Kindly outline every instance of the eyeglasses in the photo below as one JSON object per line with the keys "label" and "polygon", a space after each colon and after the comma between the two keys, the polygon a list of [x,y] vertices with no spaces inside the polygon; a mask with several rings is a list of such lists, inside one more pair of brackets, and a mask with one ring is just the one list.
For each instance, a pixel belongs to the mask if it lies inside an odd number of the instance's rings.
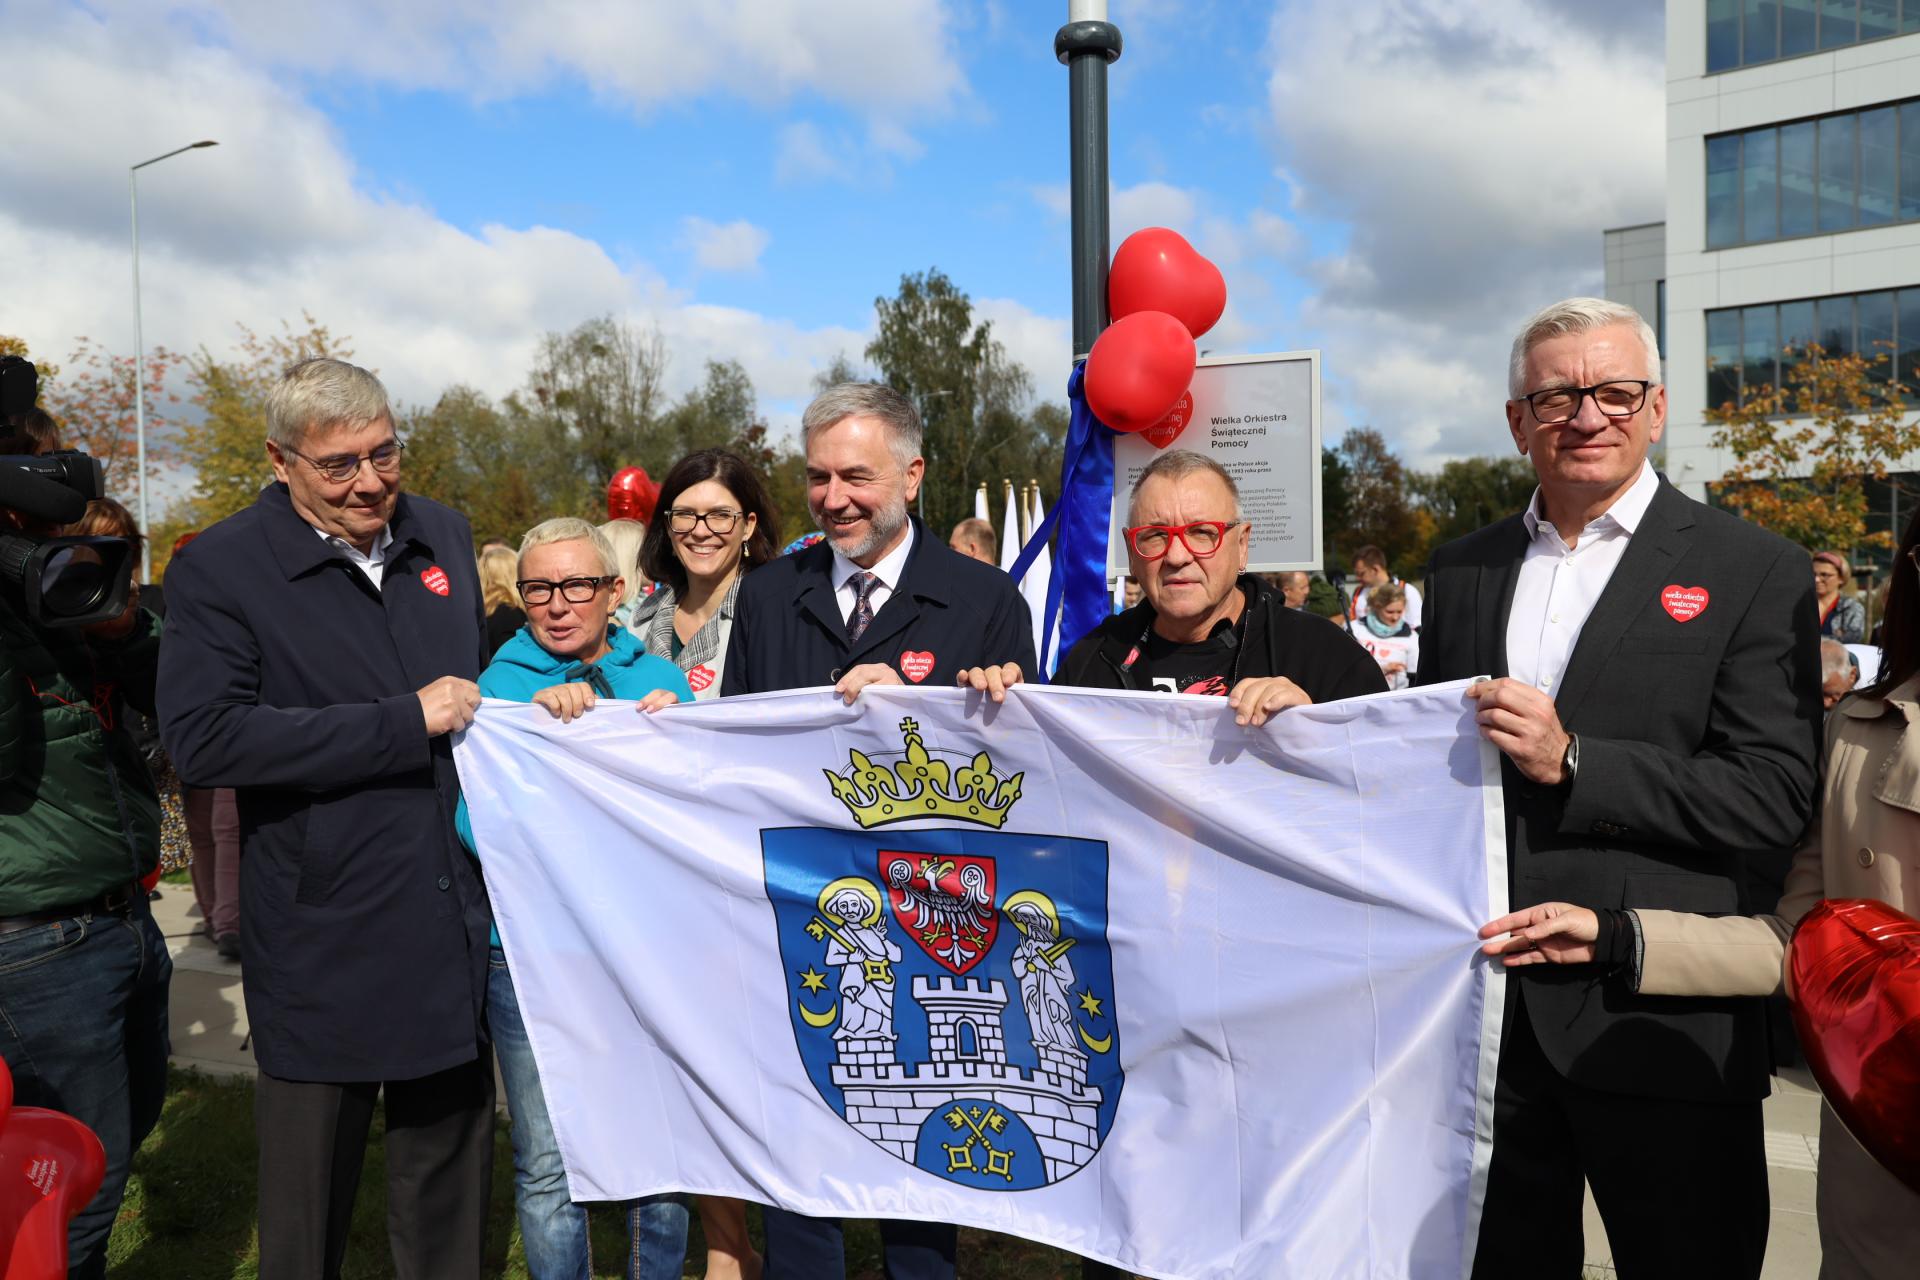
{"label": "eyeglasses", "polygon": [[1125,531],[1129,547],[1143,559],[1151,561],[1164,557],[1169,552],[1173,538],[1178,538],[1191,556],[1197,559],[1209,558],[1218,551],[1229,529],[1241,522],[1197,521],[1182,526],[1148,525],[1129,527]]}
{"label": "eyeglasses", "polygon": [[357,476],[362,462],[370,463],[376,473],[387,474],[397,469],[404,443],[396,439],[388,441],[363,456],[345,454],[316,458],[284,445],[276,445],[281,451],[306,461],[328,481],[336,483],[344,482]]}
{"label": "eyeglasses", "polygon": [[1637,412],[1644,405],[1652,382],[1648,380],[1616,380],[1588,387],[1551,387],[1532,392],[1522,397],[1529,405],[1535,419],[1542,425],[1556,425],[1570,421],[1577,416],[1583,400],[1590,395],[1601,413],[1610,418],[1623,418]]}
{"label": "eyeglasses", "polygon": [[602,588],[610,585],[617,580],[617,575],[593,577],[576,577],[557,582],[549,580],[520,580],[515,584],[524,602],[533,606],[548,603],[557,589],[565,601],[576,604],[589,603]]}
{"label": "eyeglasses", "polygon": [[725,508],[717,508],[703,513],[685,508],[670,508],[667,514],[670,532],[681,534],[691,533],[699,523],[704,523],[711,533],[724,537],[732,532],[743,513]]}

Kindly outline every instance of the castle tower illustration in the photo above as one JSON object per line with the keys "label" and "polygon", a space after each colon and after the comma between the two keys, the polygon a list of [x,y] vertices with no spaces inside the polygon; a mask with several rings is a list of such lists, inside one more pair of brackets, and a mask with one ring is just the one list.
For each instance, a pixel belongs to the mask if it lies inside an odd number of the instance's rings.
{"label": "castle tower illustration", "polygon": [[921,1127],[927,1119],[962,1098],[989,1101],[1018,1114],[1036,1138],[1046,1164],[1046,1181],[1055,1183],[1091,1161],[1098,1143],[1097,1112],[1102,1099],[1100,1088],[1086,1084],[1086,1057],[1074,1051],[1041,1046],[1039,1067],[1029,1070],[1008,1062],[1005,1045],[1004,1011],[1010,996],[1001,980],[914,976],[911,998],[927,1018],[929,1060],[910,1064],[898,1061],[893,1040],[864,1039],[839,1041],[831,1078],[844,1093],[846,1121],[879,1145],[912,1164]]}

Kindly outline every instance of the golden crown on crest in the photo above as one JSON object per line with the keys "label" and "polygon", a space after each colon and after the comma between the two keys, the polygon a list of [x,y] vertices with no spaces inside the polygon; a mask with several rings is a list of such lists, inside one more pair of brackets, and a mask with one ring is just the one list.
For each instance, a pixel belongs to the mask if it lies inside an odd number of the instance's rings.
{"label": "golden crown on crest", "polygon": [[970,762],[956,768],[929,753],[912,718],[902,719],[905,755],[888,769],[857,750],[850,751],[850,764],[844,774],[823,770],[835,793],[863,829],[914,819],[945,819],[999,828],[1020,796],[1023,773],[1003,779],[994,774],[990,757],[984,750],[974,755]]}

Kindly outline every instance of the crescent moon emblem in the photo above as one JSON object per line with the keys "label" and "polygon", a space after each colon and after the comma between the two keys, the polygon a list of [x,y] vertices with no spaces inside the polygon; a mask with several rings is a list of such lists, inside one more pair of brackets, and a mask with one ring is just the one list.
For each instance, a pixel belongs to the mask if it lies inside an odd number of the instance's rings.
{"label": "crescent moon emblem", "polygon": [[823,1013],[817,1014],[807,1008],[803,1002],[796,998],[796,1003],[802,1018],[810,1026],[817,1028],[823,1028],[829,1025],[835,1020],[837,1012],[837,1001],[833,1004]]}
{"label": "crescent moon emblem", "polygon": [[1088,1033],[1085,1028],[1076,1022],[1076,1027],[1081,1038],[1088,1048],[1097,1053],[1105,1053],[1110,1050],[1112,1041],[1112,1032],[1098,1040],[1093,1039]]}

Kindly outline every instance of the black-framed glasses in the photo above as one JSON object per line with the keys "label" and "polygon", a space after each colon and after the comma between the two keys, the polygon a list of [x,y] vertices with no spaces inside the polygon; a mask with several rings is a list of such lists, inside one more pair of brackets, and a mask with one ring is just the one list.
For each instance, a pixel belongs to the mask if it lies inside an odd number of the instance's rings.
{"label": "black-framed glasses", "polygon": [[362,455],[342,454],[316,458],[284,445],[276,446],[282,451],[304,460],[330,482],[341,483],[356,477],[362,463],[369,463],[377,473],[388,474],[397,469],[405,443],[395,438]]}
{"label": "black-framed glasses", "polygon": [[1144,560],[1156,560],[1165,556],[1170,549],[1174,538],[1178,538],[1195,559],[1209,558],[1216,553],[1224,541],[1226,532],[1241,522],[1197,521],[1182,526],[1148,525],[1129,527],[1125,531],[1129,547]]}
{"label": "black-framed glasses", "polygon": [[718,508],[703,512],[677,507],[668,510],[668,523],[670,531],[677,534],[692,533],[698,524],[704,523],[711,533],[723,537],[731,533],[743,515],[740,511],[724,508]]}
{"label": "black-framed glasses", "polygon": [[545,604],[551,600],[555,591],[559,591],[565,601],[576,604],[589,603],[599,591],[617,581],[617,574],[591,577],[574,577],[559,581],[534,579],[516,581],[516,586],[524,602],[531,605]]}
{"label": "black-framed glasses", "polygon": [[1645,403],[1653,381],[1643,380],[1614,380],[1587,387],[1553,387],[1541,389],[1523,396],[1540,425],[1556,425],[1570,421],[1577,416],[1583,400],[1590,395],[1601,413],[1610,418],[1623,418],[1638,412]]}

